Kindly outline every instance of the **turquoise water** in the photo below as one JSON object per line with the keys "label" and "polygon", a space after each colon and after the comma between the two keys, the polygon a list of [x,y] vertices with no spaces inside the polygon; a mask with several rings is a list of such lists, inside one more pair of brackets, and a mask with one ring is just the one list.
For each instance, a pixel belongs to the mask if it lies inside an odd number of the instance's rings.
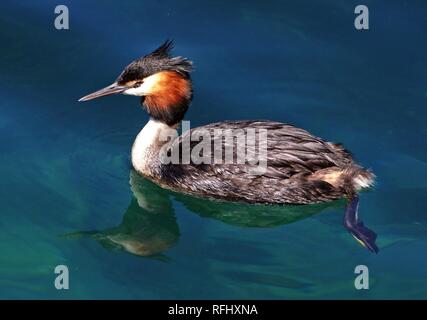
{"label": "turquoise water", "polygon": [[[427,5],[422,1],[365,1],[370,10],[370,31],[356,31],[353,26],[355,1],[324,0],[308,1],[258,3],[219,1],[156,2],[150,1],[62,1],[70,10],[70,30],[58,31],[53,27],[55,1],[2,1],[0,8],[1,57],[0,62],[0,213],[0,298],[94,299],[99,298],[225,298],[293,299],[340,298],[370,299],[387,298],[427,298],[427,213],[425,202],[427,187],[426,113],[427,89]],[[372,169],[379,178],[375,190],[361,194],[360,217],[378,235],[379,255],[374,255],[359,245],[342,226],[344,202],[315,206],[279,208],[213,202],[180,195],[164,190],[140,178],[131,170],[129,154],[133,139],[148,119],[137,98],[120,96],[78,104],[78,98],[112,82],[126,64],[160,44],[167,38],[174,38],[176,45],[175,53],[189,57],[195,62],[195,97],[187,118],[194,126],[227,119],[268,119],[293,123],[329,140],[344,143],[362,164]],[[370,290],[360,291],[354,289],[354,267],[361,264],[368,266],[370,273]],[[57,291],[54,286],[54,267],[61,264],[69,266],[70,290]]]}

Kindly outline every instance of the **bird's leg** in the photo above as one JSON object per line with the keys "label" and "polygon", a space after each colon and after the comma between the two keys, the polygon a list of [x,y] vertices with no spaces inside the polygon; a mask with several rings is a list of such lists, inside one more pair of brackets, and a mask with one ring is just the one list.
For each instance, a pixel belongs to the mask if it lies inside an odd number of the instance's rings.
{"label": "bird's leg", "polygon": [[364,226],[363,222],[358,219],[358,213],[359,199],[358,195],[354,195],[354,196],[350,198],[348,203],[346,209],[344,217],[344,225],[347,230],[352,234],[355,239],[372,252],[377,253],[379,250],[375,243],[377,237],[376,233]]}

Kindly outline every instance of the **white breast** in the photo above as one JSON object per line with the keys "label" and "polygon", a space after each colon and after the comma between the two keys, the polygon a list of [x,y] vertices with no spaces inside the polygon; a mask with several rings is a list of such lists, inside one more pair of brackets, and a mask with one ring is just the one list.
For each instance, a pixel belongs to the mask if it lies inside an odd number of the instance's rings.
{"label": "white breast", "polygon": [[162,122],[152,119],[149,120],[149,121],[137,136],[132,148],[131,159],[133,167],[142,174],[150,176],[153,165],[160,164],[159,154],[161,149],[168,143],[168,144],[172,143],[173,138],[177,136],[177,130]]}

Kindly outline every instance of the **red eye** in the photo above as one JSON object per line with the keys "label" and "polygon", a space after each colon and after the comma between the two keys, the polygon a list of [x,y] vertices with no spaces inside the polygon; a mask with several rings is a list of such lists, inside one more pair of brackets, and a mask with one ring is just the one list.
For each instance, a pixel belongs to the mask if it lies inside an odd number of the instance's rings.
{"label": "red eye", "polygon": [[143,82],[144,81],[138,81],[132,86],[135,88],[139,87]]}

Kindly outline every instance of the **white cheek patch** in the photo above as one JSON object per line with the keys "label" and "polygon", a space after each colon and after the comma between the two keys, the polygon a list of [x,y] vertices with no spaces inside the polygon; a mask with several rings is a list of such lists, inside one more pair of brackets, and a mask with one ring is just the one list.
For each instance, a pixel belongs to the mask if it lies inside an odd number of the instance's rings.
{"label": "white cheek patch", "polygon": [[158,73],[150,76],[143,79],[143,83],[139,86],[135,88],[130,88],[123,92],[123,93],[127,95],[142,96],[147,95],[151,93],[153,93],[155,87],[159,80],[160,75],[159,77]]}
{"label": "white cheek patch", "polygon": [[128,89],[123,92],[123,94],[128,95],[138,96],[142,96],[146,94],[144,90],[143,85],[141,85],[141,86],[133,88]]}

